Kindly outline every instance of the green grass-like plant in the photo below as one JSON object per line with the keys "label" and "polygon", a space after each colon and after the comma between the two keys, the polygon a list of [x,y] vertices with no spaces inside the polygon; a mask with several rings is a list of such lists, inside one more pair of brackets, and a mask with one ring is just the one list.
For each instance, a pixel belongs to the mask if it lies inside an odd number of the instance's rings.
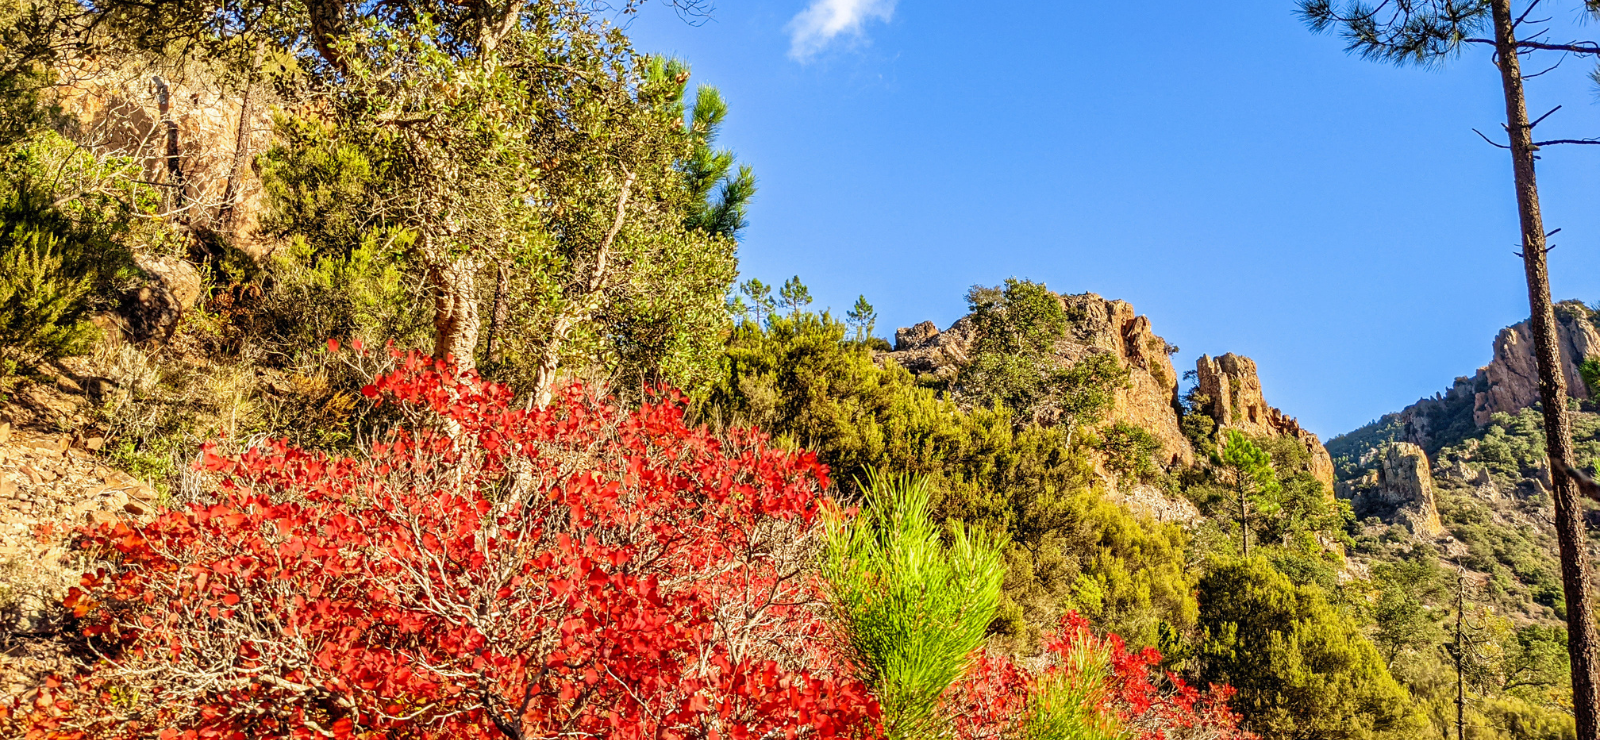
{"label": "green grass-like plant", "polygon": [[930,489],[925,478],[869,473],[865,488],[865,507],[853,520],[838,511],[827,522],[827,549],[823,567],[863,679],[874,690],[882,706],[884,724],[890,738],[923,738],[937,736],[943,694],[966,670],[971,654],[982,645],[1000,599],[1004,570],[1001,538],[952,523],[946,539],[929,514]]}

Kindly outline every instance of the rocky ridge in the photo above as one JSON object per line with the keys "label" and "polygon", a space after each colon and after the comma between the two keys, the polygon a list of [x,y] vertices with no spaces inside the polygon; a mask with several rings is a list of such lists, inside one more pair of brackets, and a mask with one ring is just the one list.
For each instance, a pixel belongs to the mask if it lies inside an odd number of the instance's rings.
{"label": "rocky ridge", "polygon": [[[1460,440],[1487,426],[1495,413],[1514,414],[1539,403],[1538,379],[1530,322],[1526,320],[1500,330],[1492,342],[1490,362],[1471,375],[1456,378],[1450,388],[1383,417],[1362,428],[1330,440],[1328,446],[1335,456],[1344,456],[1356,464],[1376,446],[1390,439],[1412,443],[1431,453]],[[1579,301],[1564,301],[1556,306],[1557,330],[1563,375],[1570,398],[1593,401],[1578,369],[1586,359],[1600,357],[1600,334],[1591,311]]]}
{"label": "rocky ridge", "polygon": [[[1151,433],[1160,444],[1160,461],[1166,467],[1193,464],[1196,452],[1183,432],[1178,374],[1171,361],[1172,345],[1154,332],[1149,318],[1136,312],[1130,303],[1086,293],[1057,296],[1070,320],[1067,334],[1054,349],[1069,364],[1095,353],[1113,353],[1129,372],[1130,385],[1118,391],[1107,423],[1127,422]],[[1265,401],[1255,363],[1248,358],[1229,353],[1214,359],[1204,356],[1196,363],[1200,394],[1209,399],[1202,410],[1213,418],[1221,429],[1235,428],[1252,435],[1295,437],[1311,453],[1313,474],[1331,487],[1335,475],[1331,458],[1317,437]],[[930,321],[897,330],[894,351],[878,354],[880,360],[892,360],[914,373],[946,380],[953,379],[967,359],[974,336],[971,319],[963,317],[942,332]]]}
{"label": "rocky ridge", "polygon": [[1236,429],[1249,435],[1273,437],[1286,436],[1296,439],[1310,454],[1312,474],[1326,485],[1333,486],[1335,473],[1331,457],[1315,434],[1302,428],[1294,418],[1267,404],[1264,398],[1255,362],[1248,358],[1228,353],[1214,359],[1204,355],[1198,359],[1196,369],[1199,398],[1204,400],[1203,409],[1222,429]]}

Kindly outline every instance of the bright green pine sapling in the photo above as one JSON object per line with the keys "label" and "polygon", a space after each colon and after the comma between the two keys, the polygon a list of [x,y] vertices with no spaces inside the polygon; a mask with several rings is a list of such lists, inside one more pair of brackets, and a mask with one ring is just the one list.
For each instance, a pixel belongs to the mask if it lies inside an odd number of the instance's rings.
{"label": "bright green pine sapling", "polygon": [[1257,445],[1247,436],[1236,430],[1227,431],[1226,444],[1221,451],[1220,458],[1223,466],[1231,472],[1239,504],[1238,512],[1241,536],[1241,552],[1248,557],[1251,504],[1254,504],[1258,516],[1274,513],[1276,509],[1276,494],[1281,489],[1271,464],[1271,456]]}
{"label": "bright green pine sapling", "polygon": [[753,315],[756,326],[765,326],[765,320],[776,312],[776,303],[771,294],[773,289],[758,279],[752,278],[740,284],[738,291],[751,300],[747,308]]}
{"label": "bright green pine sapling", "polygon": [[827,549],[823,567],[862,677],[880,701],[888,737],[895,740],[935,737],[943,717],[941,695],[964,673],[974,652],[982,645],[999,602],[1005,570],[1002,557],[1004,543],[997,537],[953,523],[947,540],[929,516],[930,490],[926,479],[868,473],[864,508],[854,520],[838,513],[827,521]]}

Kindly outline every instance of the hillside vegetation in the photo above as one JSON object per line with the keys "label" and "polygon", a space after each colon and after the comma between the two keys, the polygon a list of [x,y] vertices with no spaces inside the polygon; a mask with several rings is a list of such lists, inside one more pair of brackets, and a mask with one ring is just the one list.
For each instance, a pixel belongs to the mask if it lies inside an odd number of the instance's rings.
{"label": "hillside vegetation", "polygon": [[[584,2],[234,3],[0,1],[0,500],[15,530],[0,553],[0,606],[6,629],[0,735],[33,738],[535,738],[1365,739],[1435,737],[1454,731],[1460,686],[1467,738],[1575,738],[1559,582],[1539,474],[1542,445],[1533,411],[1505,400],[1484,419],[1466,390],[1323,444],[1268,401],[1250,359],[1226,353],[1180,372],[1173,347],[1130,304],[1021,279],[971,289],[957,324],[881,331],[865,295],[842,318],[815,309],[799,275],[776,287],[738,276],[737,248],[757,179],[716,137],[732,108],[683,61],[639,51],[617,24],[636,4],[604,12]],[[1586,465],[1600,458],[1600,415],[1584,392],[1577,434]],[[1404,464],[1430,475],[1401,499],[1386,471]],[[136,498],[106,494],[132,475]]]}

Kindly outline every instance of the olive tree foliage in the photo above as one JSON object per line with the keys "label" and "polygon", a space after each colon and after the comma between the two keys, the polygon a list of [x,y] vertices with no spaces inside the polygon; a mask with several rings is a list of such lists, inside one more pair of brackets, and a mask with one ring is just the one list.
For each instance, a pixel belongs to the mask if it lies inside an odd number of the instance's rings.
{"label": "olive tree foliage", "polygon": [[[407,255],[430,286],[434,301],[434,354],[472,367],[480,350],[484,276],[496,274],[491,314],[504,349],[501,374],[546,401],[560,371],[572,368],[659,375],[692,388],[717,348],[713,339],[727,319],[722,302],[735,273],[733,240],[694,225],[705,201],[681,168],[706,143],[705,132],[683,123],[682,95],[687,69],[634,53],[623,35],[571,1],[521,5],[515,17],[497,25],[482,17],[418,16],[397,21],[370,18],[331,48],[339,70],[334,80],[312,90],[322,107],[316,114],[282,122],[286,141],[267,157],[276,229],[349,249],[362,231],[399,227],[413,236]],[[357,160],[373,177],[348,183],[344,169],[318,165],[331,159]],[[348,232],[328,235],[328,225]]]}
{"label": "olive tree foliage", "polygon": [[[8,91],[85,58],[158,59],[172,65],[194,64],[242,90],[269,85],[280,104],[280,144],[263,165],[279,236],[298,236],[335,253],[347,253],[379,233],[389,235],[432,298],[435,354],[475,366],[487,315],[502,336],[504,376],[546,397],[559,372],[582,370],[657,375],[692,388],[716,352],[715,336],[728,319],[721,301],[734,277],[733,242],[755,184],[747,169],[731,173],[732,156],[711,146],[726,108],[715,93],[701,90],[689,122],[682,115],[687,70],[637,55],[612,21],[637,10],[639,0],[611,4],[581,0],[432,0],[402,3],[360,3],[343,0],[240,1],[220,4],[188,0],[105,0],[88,4],[42,0],[0,1],[0,86]],[[315,166],[334,153],[372,174],[356,182],[342,169]],[[698,0],[672,0],[684,12],[702,11]],[[494,276],[493,299],[485,295],[485,276]]]}

